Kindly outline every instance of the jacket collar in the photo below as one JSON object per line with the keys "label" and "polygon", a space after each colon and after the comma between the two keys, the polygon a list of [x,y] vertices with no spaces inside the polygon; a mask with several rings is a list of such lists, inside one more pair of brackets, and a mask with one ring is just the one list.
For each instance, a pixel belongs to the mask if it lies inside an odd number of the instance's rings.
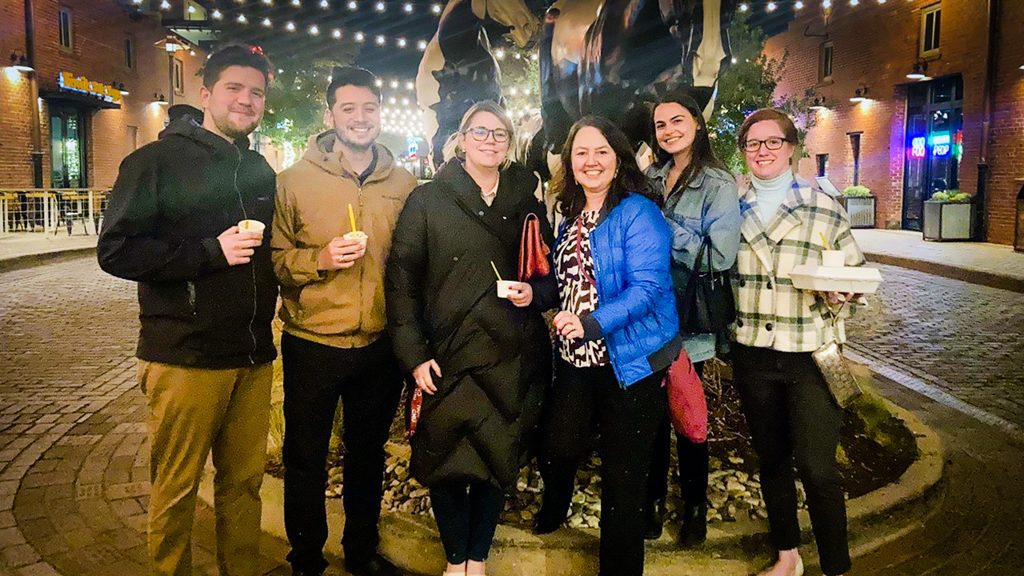
{"label": "jacket collar", "polygon": [[756,208],[756,194],[751,184],[747,182],[744,193],[740,199],[740,208],[742,217],[741,234],[761,261],[765,269],[773,269],[773,250],[788,233],[803,222],[798,210],[802,206],[810,204],[814,193],[809,184],[798,178],[793,184],[781,206],[771,221],[767,223],[762,222]]}
{"label": "jacket collar", "polygon": [[[658,181],[660,189],[664,191],[663,196],[669,191],[665,190],[668,174],[675,162],[670,158],[665,164],[660,167],[655,169],[649,174],[649,178]],[[698,172],[687,185],[688,188],[700,188],[703,184],[707,174],[707,168],[705,167]]]}
{"label": "jacket collar", "polygon": [[247,137],[238,138],[233,143],[226,140],[222,137],[204,128],[189,115],[185,115],[172,122],[159,133],[159,138],[164,139],[174,136],[180,136],[196,143],[208,149],[216,155],[233,157],[241,151],[248,150],[250,144]]}
{"label": "jacket collar", "polygon": [[516,205],[520,202],[524,182],[519,170],[515,164],[501,171],[498,186],[498,192],[489,208],[481,196],[481,189],[465,169],[461,161],[453,158],[441,166],[435,175],[435,179],[444,184],[451,192],[457,204],[469,215],[480,222],[487,229],[500,239],[506,240],[510,232],[509,226],[515,226],[509,216],[514,214]]}
{"label": "jacket collar", "polygon": [[[351,179],[357,182],[359,177],[343,154],[341,147],[337,145],[337,136],[333,129],[309,137],[307,147],[303,159],[331,174]],[[364,185],[369,183],[386,179],[390,174],[394,164],[394,158],[390,151],[382,145],[374,143],[373,147],[377,154],[377,164],[372,174],[366,178]]]}

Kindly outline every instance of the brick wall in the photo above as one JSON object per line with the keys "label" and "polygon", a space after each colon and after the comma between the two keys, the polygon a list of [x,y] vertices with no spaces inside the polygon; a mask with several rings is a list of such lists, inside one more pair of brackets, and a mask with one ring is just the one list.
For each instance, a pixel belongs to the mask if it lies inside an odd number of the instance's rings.
{"label": "brick wall", "polygon": [[[57,91],[57,75],[62,69],[101,83],[122,82],[131,93],[124,97],[121,109],[101,109],[88,112],[88,182],[90,186],[110,186],[115,179],[120,161],[134,149],[129,127],[137,128],[139,146],[156,139],[166,120],[166,108],[152,103],[154,92],[171,98],[168,71],[168,56],[160,42],[167,34],[155,17],[132,18],[112,0],[35,1],[35,65],[40,91]],[[28,122],[30,110],[27,75],[5,68],[0,72],[0,103],[4,112],[0,117],[0,187],[30,186],[33,182],[28,152],[30,145]],[[0,6],[0,53],[6,58],[12,50],[24,50],[23,2],[3,2]],[[184,62],[185,96],[174,96],[175,103],[187,103],[198,106],[201,81],[196,75],[206,55],[199,51],[193,56],[186,51],[176,56]],[[73,13],[73,44],[70,52],[59,45],[58,12],[61,7],[68,7]],[[50,186],[49,105],[43,104],[44,185]],[[134,39],[136,61],[133,69],[126,68],[123,43],[126,36]]]}
{"label": "brick wall", "polygon": [[[921,9],[936,4],[935,0],[911,0],[881,4],[866,1],[855,7],[837,1],[826,23],[819,8],[805,8],[784,32],[769,39],[764,52],[774,58],[786,57],[786,68],[776,94],[801,96],[806,88],[813,88],[833,104],[832,110],[817,113],[817,125],[809,131],[805,147],[810,157],[800,163],[801,175],[814,176],[816,154],[829,153],[829,176],[839,189],[853,183],[852,156],[849,133],[861,132],[861,181],[878,196],[877,226],[895,228],[901,226],[907,86],[913,82],[904,78],[918,59]],[[987,203],[989,241],[1012,243],[1014,190],[1007,182],[1024,175],[1013,155],[1024,161],[1023,72],[1017,68],[1024,63],[1024,44],[1016,38],[1018,25],[1024,18],[1024,2],[1003,1],[1000,19],[1001,37],[995,109],[990,160],[993,176],[989,185]],[[976,193],[984,117],[983,89],[986,46],[985,3],[943,0],[940,55],[928,59],[928,74],[934,78],[959,74],[963,80],[963,155],[960,167],[960,189],[971,194]],[[818,83],[818,55],[821,42],[833,42],[833,82]],[[858,86],[867,86],[869,101],[857,105],[848,101]]]}

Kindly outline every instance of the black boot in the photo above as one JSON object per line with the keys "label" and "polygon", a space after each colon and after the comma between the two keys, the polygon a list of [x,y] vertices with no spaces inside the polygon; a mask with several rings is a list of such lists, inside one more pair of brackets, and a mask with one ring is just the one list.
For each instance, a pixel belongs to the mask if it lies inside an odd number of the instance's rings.
{"label": "black boot", "polygon": [[663,530],[665,507],[665,499],[663,498],[648,502],[645,512],[645,539],[654,540],[661,537]]}
{"label": "black boot", "polygon": [[701,544],[706,540],[707,534],[707,525],[706,521],[707,511],[707,505],[706,500],[697,505],[693,505],[689,502],[685,502],[683,510],[683,523],[682,528],[679,534],[678,544],[684,548],[689,548],[697,546]]}

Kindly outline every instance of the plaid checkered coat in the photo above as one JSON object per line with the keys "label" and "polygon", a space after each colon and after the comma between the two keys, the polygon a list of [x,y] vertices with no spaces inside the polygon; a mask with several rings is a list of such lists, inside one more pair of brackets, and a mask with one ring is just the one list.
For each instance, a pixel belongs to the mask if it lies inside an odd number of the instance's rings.
{"label": "plaid checkered coat", "polygon": [[[786,352],[811,352],[832,339],[832,318],[822,297],[813,292],[795,289],[789,274],[796,265],[820,262],[823,234],[830,248],[846,252],[846,266],[858,266],[864,264],[864,258],[851,233],[848,216],[840,204],[829,195],[812,189],[805,183],[796,181],[774,218],[766,226],[757,214],[754,188],[749,184],[744,188],[740,201],[742,218],[740,246],[733,281],[737,310],[734,337],[742,345],[770,348]],[[843,318],[837,320],[836,337],[840,343],[845,341]]]}

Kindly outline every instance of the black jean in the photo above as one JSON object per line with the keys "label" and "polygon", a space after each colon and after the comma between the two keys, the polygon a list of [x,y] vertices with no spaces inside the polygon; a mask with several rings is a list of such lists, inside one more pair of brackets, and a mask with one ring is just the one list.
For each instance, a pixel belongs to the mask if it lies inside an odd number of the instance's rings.
{"label": "black jean", "polygon": [[328,533],[325,505],[325,491],[327,480],[326,460],[336,408],[340,397],[343,411],[344,468],[343,473],[345,522],[342,542],[346,559],[360,561],[376,555],[385,456],[384,447],[398,404],[402,386],[402,377],[389,340],[384,336],[365,348],[342,349],[319,344],[284,333],[281,344],[284,375],[284,406],[285,428],[283,459],[285,470],[284,508],[286,532],[292,549],[287,558],[294,568],[316,573],[329,565],[322,554]]}
{"label": "black jean", "polygon": [[577,368],[560,359],[557,366],[556,378],[545,408],[542,455],[540,465],[545,487],[543,506],[546,512],[565,515],[571,503],[577,466],[591,454],[593,434],[596,426],[600,438],[598,448],[601,459],[600,576],[641,576],[644,568],[644,511],[654,439],[667,407],[667,394],[661,383],[664,369],[624,389],[620,386],[611,367]]}
{"label": "black jean", "polygon": [[[687,506],[698,506],[706,500],[708,487],[709,455],[707,442],[695,443],[675,431],[678,462],[678,477],[681,496]],[[668,476],[670,465],[670,453],[672,426],[667,411],[663,421],[659,428],[655,443],[648,486],[648,501],[663,500],[668,495]],[[694,367],[698,375],[702,374],[703,362],[696,362]]]}
{"label": "black jean", "polygon": [[836,461],[843,412],[835,403],[810,353],[787,353],[769,349],[735,345],[732,356],[735,379],[754,447],[760,459],[760,479],[769,521],[772,543],[779,550],[795,549],[800,543],[794,464],[805,489],[808,507],[823,572],[827,575],[844,574],[851,566],[847,536],[847,521],[844,490]]}
{"label": "black jean", "polygon": [[498,487],[483,482],[455,483],[430,487],[431,504],[447,559],[450,564],[461,564],[469,560],[482,562],[487,559],[500,514],[504,505],[504,494]]}

